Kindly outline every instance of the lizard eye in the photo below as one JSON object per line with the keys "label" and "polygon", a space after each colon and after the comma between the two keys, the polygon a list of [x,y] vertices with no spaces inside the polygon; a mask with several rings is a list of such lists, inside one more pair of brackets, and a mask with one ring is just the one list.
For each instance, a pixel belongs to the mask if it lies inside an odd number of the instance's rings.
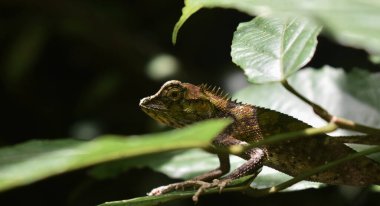
{"label": "lizard eye", "polygon": [[181,97],[181,93],[179,89],[173,89],[169,91],[168,90],[167,96],[174,101],[176,101],[180,99]]}

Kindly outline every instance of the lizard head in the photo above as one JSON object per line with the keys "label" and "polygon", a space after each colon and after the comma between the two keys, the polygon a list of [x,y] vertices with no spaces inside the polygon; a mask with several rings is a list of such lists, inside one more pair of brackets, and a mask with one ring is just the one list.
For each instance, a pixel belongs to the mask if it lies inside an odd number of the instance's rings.
{"label": "lizard head", "polygon": [[198,86],[188,83],[183,83],[176,80],[172,80],[165,83],[156,94],[142,99],[139,104],[143,111],[156,120],[164,124],[174,127],[180,127],[198,121],[210,118],[215,117],[216,108],[210,99],[210,95],[202,86]]}

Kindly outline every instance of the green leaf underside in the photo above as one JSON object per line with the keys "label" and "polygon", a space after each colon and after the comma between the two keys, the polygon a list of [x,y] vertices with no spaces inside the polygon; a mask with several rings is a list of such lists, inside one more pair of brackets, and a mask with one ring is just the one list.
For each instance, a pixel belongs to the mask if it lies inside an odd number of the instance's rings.
{"label": "green leaf underside", "polygon": [[[310,68],[304,69],[298,72],[289,79],[290,84],[295,88],[303,95],[309,99],[325,108],[330,112],[335,115],[356,121],[362,124],[380,128],[380,89],[380,73],[370,73],[363,70],[355,69],[346,74],[342,69],[336,69],[326,66],[318,70]],[[283,88],[280,83],[272,83],[274,84],[256,85],[250,86],[236,94],[235,98],[241,101],[255,105],[275,110],[297,118],[315,127],[321,127],[327,123],[317,116],[309,106]],[[358,134],[346,130],[338,130],[331,135],[349,135]],[[347,146],[359,151],[363,150],[362,146],[351,144]],[[380,154],[376,153],[368,157],[380,162]]]}
{"label": "green leaf underside", "polygon": [[193,14],[201,8],[212,8],[216,7],[236,9],[254,16],[268,16],[272,15],[281,16],[299,16],[309,18],[317,22],[324,27],[324,33],[344,45],[363,49],[372,54],[380,54],[380,2],[372,0],[316,0],[312,1],[296,0],[185,0],[185,6],[182,11],[182,15],[175,27],[173,33],[173,41],[175,41],[178,31],[185,21]]}
{"label": "green leaf underside", "polygon": [[204,147],[208,145],[210,140],[218,134],[230,121],[229,120],[210,120],[193,125],[186,128],[162,133],[128,137],[113,135],[108,135],[100,137],[92,141],[83,141],[67,139],[48,141],[31,141],[14,146],[0,149],[0,191],[27,184],[55,175],[96,164],[108,161],[141,155],[161,152],[198,147]]}
{"label": "green leaf underside", "polygon": [[[301,70],[289,78],[289,83],[303,95],[312,101],[327,109],[330,113],[367,125],[380,128],[380,89],[380,73],[370,73],[366,71],[355,69],[346,74],[342,69],[336,69],[326,66],[320,69],[315,69],[309,68]],[[269,108],[289,115],[297,118],[315,127],[319,127],[327,124],[315,114],[310,107],[282,87],[280,83],[271,83],[273,84],[256,85],[252,85],[238,92],[234,97],[240,101],[263,107]],[[336,135],[346,135],[351,133],[341,131]]]}
{"label": "green leaf underside", "polygon": [[250,82],[257,83],[261,83],[279,81],[285,80],[289,76],[298,70],[308,62],[313,57],[317,42],[316,38],[320,31],[320,27],[308,20],[297,18],[290,18],[284,19],[272,17],[255,17],[252,21],[240,24],[234,34],[231,49],[231,54],[233,62],[240,66],[244,71]]}
{"label": "green leaf underside", "polygon": [[[150,155],[141,156],[124,160],[117,161],[111,162],[97,166],[90,170],[90,174],[96,178],[101,179],[113,177],[123,173],[132,167],[150,167],[156,171],[161,172],[167,175],[172,178],[179,179],[177,178],[185,179],[189,179],[203,173],[216,168],[219,164],[218,160],[214,154],[207,153],[199,149],[192,149],[185,151],[175,151],[162,153],[158,154],[154,154],[154,158]],[[235,167],[243,160],[238,160],[231,166]]]}

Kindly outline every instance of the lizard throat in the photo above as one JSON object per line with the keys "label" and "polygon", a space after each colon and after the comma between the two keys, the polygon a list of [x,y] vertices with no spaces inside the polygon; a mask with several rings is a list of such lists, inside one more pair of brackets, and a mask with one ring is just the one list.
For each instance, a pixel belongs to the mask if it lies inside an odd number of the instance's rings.
{"label": "lizard throat", "polygon": [[167,112],[149,108],[145,107],[142,107],[142,110],[151,117],[160,123],[164,125],[170,126],[172,127],[179,128],[185,126],[187,123],[185,121],[179,120],[174,118],[169,114]]}

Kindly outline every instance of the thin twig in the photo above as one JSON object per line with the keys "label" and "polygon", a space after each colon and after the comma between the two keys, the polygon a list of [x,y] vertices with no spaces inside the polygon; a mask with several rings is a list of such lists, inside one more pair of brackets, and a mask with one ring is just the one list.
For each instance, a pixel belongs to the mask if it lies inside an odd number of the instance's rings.
{"label": "thin twig", "polygon": [[295,139],[305,137],[309,137],[315,135],[323,134],[334,131],[338,128],[336,124],[334,123],[330,123],[325,126],[317,128],[308,128],[303,130],[279,134],[268,137],[260,141],[256,142],[249,143],[248,145],[235,145],[230,147],[228,152],[236,155],[240,154],[249,149],[259,147],[263,145],[268,145],[278,143],[282,141]]}
{"label": "thin twig", "polygon": [[283,82],[282,80],[282,85],[290,92],[302,100],[313,108],[314,113],[315,113],[327,122],[334,123],[340,128],[356,131],[368,134],[379,135],[380,135],[380,129],[366,126],[347,119],[346,119],[332,115],[326,110],[319,105],[315,103],[312,102],[294,89],[287,81],[288,80],[284,80]]}

